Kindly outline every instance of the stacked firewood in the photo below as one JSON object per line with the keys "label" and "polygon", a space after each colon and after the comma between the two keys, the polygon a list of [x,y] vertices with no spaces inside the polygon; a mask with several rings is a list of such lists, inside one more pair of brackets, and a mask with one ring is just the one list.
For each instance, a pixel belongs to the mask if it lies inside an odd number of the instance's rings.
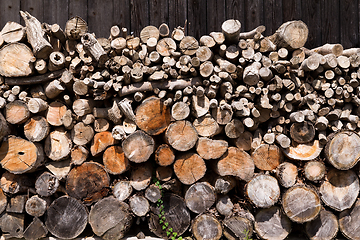
{"label": "stacked firewood", "polygon": [[89,224],[93,233],[105,239],[120,239],[137,226],[146,225],[153,234],[162,238],[184,236],[200,239],[219,239],[223,236],[230,240],[249,237],[265,239],[285,239],[293,229],[303,231],[311,239],[333,239],[339,231],[349,239],[360,239],[358,215],[360,211],[358,169],[356,165],[360,157],[360,122],[358,117],[360,102],[360,49],[343,49],[340,44],[327,44],[311,50],[303,48],[308,36],[307,26],[301,21],[286,22],[271,36],[263,37],[264,25],[248,32],[241,32],[241,23],[235,19],[225,21],[220,32],[213,32],[198,39],[185,35],[185,28],[179,27],[171,31],[166,24],[145,27],[138,37],[129,35],[127,29],[112,26],[109,38],[99,38],[88,32],[87,23],[79,17],[70,18],[63,31],[58,24],[41,23],[27,12],[20,12],[26,26],[10,21],[3,27],[0,36],[0,140],[1,187],[0,194],[0,227],[5,237],[36,239],[50,235],[63,239],[71,239],[80,235]]}

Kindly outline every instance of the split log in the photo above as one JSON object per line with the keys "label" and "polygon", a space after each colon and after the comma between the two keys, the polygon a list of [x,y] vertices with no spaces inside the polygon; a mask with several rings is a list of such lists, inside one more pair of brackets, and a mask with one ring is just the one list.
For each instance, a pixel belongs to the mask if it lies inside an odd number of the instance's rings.
{"label": "split log", "polygon": [[287,162],[285,162],[277,166],[276,171],[276,176],[279,182],[283,187],[288,188],[294,186],[296,182],[298,174],[298,170],[296,166],[294,164]]}
{"label": "split log", "polygon": [[34,240],[38,239],[45,238],[48,233],[48,231],[47,229],[43,223],[38,217],[34,217],[33,221],[32,221],[24,231],[23,236],[26,240]]}
{"label": "split log", "polygon": [[147,163],[140,164],[133,167],[130,174],[130,183],[133,188],[138,191],[140,191],[146,189],[150,184],[152,177],[152,166],[149,162],[145,162]]}
{"label": "split log", "polygon": [[205,96],[192,96],[192,111],[193,115],[197,118],[201,117],[207,114],[209,110],[210,106],[210,102],[208,98]]}
{"label": "split log", "polygon": [[359,226],[359,222],[358,220],[360,216],[359,215],[360,200],[357,200],[353,207],[353,208],[342,211],[339,215],[339,228],[342,233],[346,238],[351,239],[360,239],[360,234],[357,230]]}
{"label": "split log", "polygon": [[206,115],[200,118],[196,118],[193,123],[193,125],[196,130],[200,136],[205,137],[211,137],[217,134],[221,129],[219,125],[215,119],[209,114]]}
{"label": "split log", "polygon": [[137,126],[148,134],[153,135],[157,135],[161,133],[166,130],[166,129],[170,123],[170,117],[171,119],[170,110],[168,107],[164,105],[163,101],[159,98],[155,97],[149,97],[142,102],[140,106],[136,110],[135,121]]}
{"label": "split log", "polygon": [[319,142],[318,140],[315,140],[309,143],[301,144],[292,143],[294,144],[287,149],[283,149],[283,153],[289,158],[293,160],[297,160],[306,161],[312,160],[318,157],[322,151],[323,147]]}
{"label": "split log", "polygon": [[197,214],[202,213],[209,209],[215,202],[216,198],[215,190],[209,183],[205,182],[201,182],[191,185],[190,188],[186,191],[185,195],[185,199],[186,205],[192,212],[197,213]]}
{"label": "split log", "polygon": [[185,120],[181,120],[183,121],[177,121],[169,125],[165,133],[165,136],[168,143],[175,149],[179,151],[187,151],[194,147],[198,139],[198,135],[196,130],[190,122]]}
{"label": "split log", "polygon": [[247,238],[245,237],[251,237],[253,234],[253,226],[252,222],[248,219],[240,216],[232,216],[232,217],[224,219],[223,224],[222,222],[223,228],[223,234],[228,240],[245,239]]}
{"label": "split log", "polygon": [[43,172],[37,179],[35,183],[35,185],[36,193],[40,195],[40,196],[47,197],[53,195],[57,190],[60,184],[59,180],[53,175],[51,173],[47,172]]}
{"label": "split log", "polygon": [[198,155],[194,153],[188,152],[177,157],[177,158],[174,163],[173,168],[174,168],[174,172],[178,179],[184,184],[189,185],[194,183],[200,179],[205,175],[207,169],[204,160]]}
{"label": "split log", "polygon": [[85,145],[90,142],[93,138],[94,134],[94,131],[92,127],[88,125],[86,125],[82,122],[78,122],[80,123],[75,124],[71,132],[71,138],[74,144],[79,145]]}
{"label": "split log", "polygon": [[325,176],[326,170],[325,164],[323,162],[319,161],[310,161],[306,163],[304,167],[304,174],[306,178],[307,179],[311,181],[317,181],[321,180]]}
{"label": "split log", "polygon": [[89,215],[89,222],[92,229],[95,234],[103,239],[109,240],[112,239],[122,239],[129,230],[132,224],[133,218],[130,212],[129,206],[125,203],[120,201],[113,197],[108,197],[103,199],[94,205],[91,209]]}
{"label": "split log", "polygon": [[36,217],[40,217],[44,215],[48,207],[48,205],[47,201],[41,198],[37,195],[34,195],[26,201],[25,207],[26,213],[32,216]]}
{"label": "split log", "polygon": [[155,154],[155,160],[158,165],[163,166],[168,166],[172,164],[175,160],[175,155],[173,150],[170,146],[166,144],[162,144],[156,149]]}
{"label": "split log", "polygon": [[[23,41],[26,37],[26,28],[21,25],[21,24],[14,22],[7,22],[3,28],[0,33],[1,34],[1,38],[7,43],[12,43],[19,42]],[[2,45],[1,43],[0,47]]]}
{"label": "split log", "polygon": [[81,234],[84,230],[87,224],[88,220],[88,211],[84,205],[79,201],[71,197],[67,196],[63,196],[53,201],[47,210],[46,215],[46,219],[45,224],[50,233],[59,238],[66,239],[71,239],[75,238]]}
{"label": "split log", "polygon": [[157,236],[163,238],[167,238],[166,231],[162,230],[162,226],[159,222],[160,218],[159,217],[160,211],[164,211],[164,215],[169,227],[173,229],[173,232],[177,232],[179,237],[180,236],[185,233],[185,232],[189,227],[191,219],[190,212],[186,206],[184,199],[177,195],[173,194],[165,194],[162,199],[164,208],[162,209],[159,207],[152,206],[151,209],[150,218],[148,219],[148,223],[150,231],[154,233]]}
{"label": "split log", "polygon": [[133,189],[129,181],[118,181],[113,187],[112,192],[115,198],[118,200],[123,202],[124,201],[132,194]]}
{"label": "split log", "polygon": [[149,211],[150,209],[150,205],[147,199],[141,195],[135,194],[129,200],[129,205],[131,210],[136,216],[141,217],[145,216]]}
{"label": "split log", "polygon": [[154,147],[155,143],[152,137],[148,135],[144,132],[140,130],[137,130],[126,138],[122,143],[122,148],[126,157],[131,161],[137,163],[146,162],[154,151]]}
{"label": "split log", "polygon": [[70,171],[71,164],[70,163],[70,159],[64,159],[66,160],[58,161],[51,161],[47,163],[46,163],[45,167],[57,178],[61,181],[61,180],[65,179]]}
{"label": "split log", "polygon": [[289,218],[291,220],[295,222],[302,223],[311,221],[315,219],[319,215],[321,208],[321,201],[317,193],[312,189],[302,185],[298,185],[300,186],[295,186],[289,189],[283,194],[282,201],[282,205],[285,213]]}
{"label": "split log", "polygon": [[338,220],[336,216],[332,213],[329,211],[322,209],[320,212],[319,217],[313,220],[314,221],[307,222],[305,226],[305,230],[306,234],[310,240],[327,239],[334,239],[336,236],[338,232],[339,228]]}
{"label": "split log", "polygon": [[20,100],[16,100],[12,102],[7,104],[6,106],[5,113],[6,121],[10,123],[11,124],[21,124],[27,121],[30,116],[30,112],[25,102],[24,102]]}
{"label": "split log", "polygon": [[3,235],[4,238],[22,238],[23,236],[24,224],[25,216],[24,214],[14,213],[4,213],[0,218],[0,225]]}
{"label": "split log", "polygon": [[27,195],[15,195],[17,196],[12,196],[9,200],[8,204],[6,208],[6,212],[17,213],[24,213],[24,209],[26,201],[28,197]]}
{"label": "split log", "polygon": [[66,191],[68,195],[77,199],[82,200],[86,204],[90,204],[98,201],[108,194],[108,189],[110,185],[110,178],[103,166],[97,163],[93,162],[86,162],[79,166],[75,166],[69,173],[66,180]]}
{"label": "split log", "polygon": [[336,168],[342,170],[347,170],[353,167],[358,162],[360,158],[359,153],[356,149],[360,148],[360,136],[354,132],[348,131],[343,131],[329,136],[328,141],[324,149],[325,155],[328,161]]}
{"label": "split log", "polygon": [[20,11],[20,14],[24,20],[26,25],[26,29],[27,37],[28,41],[31,45],[34,53],[37,58],[47,59],[50,54],[52,50],[52,47],[45,37],[45,31],[42,29],[41,24],[38,20],[27,12]]}
{"label": "split log", "polygon": [[68,38],[73,40],[80,39],[82,35],[88,32],[88,28],[87,24],[81,17],[77,16],[69,19],[66,23],[65,29],[65,33]]}
{"label": "split log", "polygon": [[206,160],[214,159],[218,159],[219,158],[226,152],[228,148],[228,144],[226,141],[222,140],[215,140],[204,137],[200,137],[197,142],[196,146],[196,150],[200,157]]}
{"label": "split log", "polygon": [[71,135],[64,130],[64,129],[60,128],[59,129],[52,131],[48,136],[45,141],[45,145],[44,150],[47,157],[54,161],[59,161],[67,157],[70,153],[72,146],[72,142],[70,136]]}
{"label": "split log", "polygon": [[306,24],[301,21],[289,21],[287,22],[282,24],[270,38],[273,43],[279,48],[284,47],[289,49],[292,50],[303,47],[305,44],[307,40],[308,36],[308,29]]}
{"label": "split log", "polygon": [[112,133],[108,131],[103,131],[105,132],[100,132],[95,134],[93,140],[91,144],[90,151],[92,155],[93,156],[97,156],[102,152],[109,146],[116,144],[118,141],[113,138]]}
{"label": "split log", "polygon": [[308,121],[305,121],[298,123],[293,123],[290,128],[290,135],[292,139],[298,143],[308,143],[312,141],[314,139],[315,135],[315,129],[312,123]]}
{"label": "split log", "polygon": [[328,206],[338,211],[342,211],[350,208],[355,202],[357,198],[359,191],[359,181],[357,175],[351,170],[341,171],[336,169],[332,169],[327,172],[327,180],[322,183],[319,190],[321,197],[322,201]]}
{"label": "split log", "polygon": [[253,176],[255,168],[254,162],[250,155],[243,150],[235,147],[229,147],[227,152],[218,160],[214,164],[214,168],[215,172],[221,176],[225,176],[228,175],[237,177],[242,180],[249,181]]}
{"label": "split log", "polygon": [[194,236],[197,240],[207,239],[212,240],[218,240],[221,238],[222,234],[222,228],[220,222],[213,216],[209,214],[204,214],[197,216],[193,221],[191,227],[192,232]]}
{"label": "split log", "polygon": [[103,163],[106,170],[108,172],[111,174],[116,175],[122,174],[127,171],[130,167],[130,165],[129,161],[125,156],[124,152],[120,146],[110,146],[110,147],[106,149],[103,155]]}
{"label": "split log", "polygon": [[277,201],[280,196],[280,189],[277,180],[273,177],[269,175],[263,174],[261,174],[256,176],[247,183],[246,188],[246,194],[249,198],[252,203],[256,206],[262,208],[268,208],[274,205]]}
{"label": "split log", "polygon": [[226,103],[223,105],[222,106],[220,102],[220,107],[214,108],[213,108],[211,113],[213,117],[217,122],[217,123],[221,125],[225,125],[231,122],[233,115],[233,111],[230,105],[226,104]]}
{"label": "split log", "polygon": [[53,126],[59,126],[63,125],[62,119],[65,114],[67,110],[67,109],[66,105],[60,102],[56,101],[49,104],[46,114],[46,119],[49,124]]}
{"label": "split log", "polygon": [[21,174],[26,172],[33,171],[44,163],[44,152],[42,146],[38,143],[33,143],[19,137],[11,135],[3,142],[0,148],[0,163],[2,167],[12,173],[17,174]]}
{"label": "split log", "polygon": [[254,229],[257,234],[261,239],[278,240],[284,239],[288,236],[291,231],[291,222],[287,216],[283,214],[280,208],[276,206],[266,209],[262,209],[255,215]]}
{"label": "split log", "polygon": [[283,160],[283,155],[280,149],[280,148],[273,144],[269,145],[270,144],[262,144],[252,152],[251,157],[253,158],[255,166],[259,169],[262,170],[274,170]]}

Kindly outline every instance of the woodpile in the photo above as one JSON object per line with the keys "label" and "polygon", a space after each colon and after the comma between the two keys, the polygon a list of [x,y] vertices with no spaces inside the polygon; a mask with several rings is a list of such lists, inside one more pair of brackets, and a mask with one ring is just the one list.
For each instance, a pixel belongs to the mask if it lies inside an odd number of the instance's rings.
{"label": "woodpile", "polygon": [[28,13],[20,11],[26,26],[9,21],[0,32],[0,163],[2,167],[0,197],[0,228],[5,238],[37,239],[51,235],[63,239],[72,239],[89,232],[105,239],[120,239],[130,233],[140,236],[151,233],[163,238],[191,237],[195,239],[244,239],[248,237],[264,239],[285,239],[292,231],[312,239],[331,239],[341,234],[350,239],[360,239],[358,215],[359,174],[360,144],[360,49],[345,49],[339,44],[326,44],[314,49],[304,48],[309,33],[306,24],[301,21],[285,22],[272,36],[263,36],[264,25],[243,33],[240,22],[232,19],[225,21],[220,29],[198,39],[186,35],[183,27],[170,30],[166,23],[143,28],[139,37],[128,34],[128,29],[112,26],[109,38],[98,38],[88,31],[87,23],[79,17],[70,18],[62,30],[58,24],[41,23]]}

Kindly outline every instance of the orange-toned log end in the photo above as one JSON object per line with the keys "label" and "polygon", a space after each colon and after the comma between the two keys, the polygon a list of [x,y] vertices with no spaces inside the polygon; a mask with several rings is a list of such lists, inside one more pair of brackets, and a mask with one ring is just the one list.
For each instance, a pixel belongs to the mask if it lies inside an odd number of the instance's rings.
{"label": "orange-toned log end", "polygon": [[175,149],[179,151],[187,151],[194,147],[198,139],[198,134],[196,130],[191,123],[191,122],[184,120],[180,121],[178,121],[171,123],[166,131],[165,136],[168,143]]}
{"label": "orange-toned log end", "polygon": [[20,100],[16,100],[16,101],[9,103],[6,105],[5,114],[7,122],[8,122],[11,124],[20,124],[26,122],[27,120],[30,116],[30,112],[25,102],[24,102]]}
{"label": "orange-toned log end", "polygon": [[312,160],[319,156],[323,148],[322,144],[321,146],[318,140],[315,140],[309,143],[301,144],[293,143],[293,145],[288,148],[284,149],[283,148],[283,153],[290,159],[294,160],[298,160],[307,161]]}
{"label": "orange-toned log end", "polygon": [[67,177],[66,184],[66,190],[69,196],[73,197],[80,200],[83,200],[85,204],[90,204],[97,201],[101,199],[108,194],[108,188],[110,185],[110,178],[103,166],[97,163],[93,162],[86,162],[79,166],[75,166],[69,173]]}
{"label": "orange-toned log end", "polygon": [[156,135],[160,134],[165,131],[170,123],[171,117],[170,108],[164,105],[161,99],[153,96],[148,98],[144,100],[141,104],[136,110],[136,123],[139,128],[144,131],[150,135]]}
{"label": "orange-toned log end", "polygon": [[278,146],[277,146],[273,144],[269,145],[270,144],[263,144],[256,148],[252,155],[251,155],[254,161],[255,166],[259,169],[262,170],[274,170],[283,160],[283,154]]}
{"label": "orange-toned log end", "polygon": [[206,166],[204,161],[198,154],[192,153],[185,153],[176,160],[173,166],[174,168],[174,172],[180,181],[184,184],[189,185],[194,183],[200,179],[205,175],[206,171]]}
{"label": "orange-toned log end", "polygon": [[102,152],[109,146],[116,144],[118,141],[113,138],[112,133],[108,131],[103,131],[105,132],[96,133],[94,136],[90,149],[92,156],[96,156],[100,154]]}
{"label": "orange-toned log end", "polygon": [[253,177],[255,167],[254,162],[250,155],[246,152],[236,147],[229,147],[227,153],[224,154],[218,161],[214,162],[214,169],[220,176],[224,176],[228,175],[237,177],[243,180],[248,181]]}
{"label": "orange-toned log end", "polygon": [[196,150],[199,155],[205,160],[216,159],[220,158],[227,150],[228,148],[228,144],[226,141],[222,140],[215,140],[204,137],[200,137],[198,141],[196,146]]}
{"label": "orange-toned log end", "polygon": [[106,170],[111,174],[118,175],[116,174],[121,174],[128,170],[130,166],[129,161],[125,156],[124,152],[120,146],[110,146],[110,147],[106,149],[103,155],[103,162]]}
{"label": "orange-toned log end", "polygon": [[167,144],[163,144],[159,146],[155,152],[155,160],[158,165],[163,166],[168,166],[172,164],[175,160],[175,155],[173,149]]}
{"label": "orange-toned log end", "polygon": [[49,106],[46,115],[46,119],[50,125],[56,126],[60,126],[63,124],[62,119],[62,118],[65,114],[67,110],[67,108],[63,103],[59,102],[52,102]]}
{"label": "orange-toned log end", "polygon": [[0,160],[1,166],[10,172],[15,174],[19,174],[27,172],[33,170],[42,164],[44,159],[44,155],[43,150],[41,146],[28,141],[19,137],[14,136],[10,135],[7,140],[3,142],[0,148]]}

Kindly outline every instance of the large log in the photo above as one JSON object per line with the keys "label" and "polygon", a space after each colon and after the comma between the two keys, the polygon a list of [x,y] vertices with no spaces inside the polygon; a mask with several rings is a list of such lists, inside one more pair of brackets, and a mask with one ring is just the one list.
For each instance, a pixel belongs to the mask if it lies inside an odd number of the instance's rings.
{"label": "large log", "polygon": [[346,238],[351,239],[357,240],[360,239],[360,232],[356,230],[359,228],[360,210],[360,200],[358,199],[354,205],[353,208],[342,211],[339,215],[339,228],[342,233]]}
{"label": "large log", "polygon": [[117,175],[122,174],[127,171],[130,167],[130,164],[121,147],[119,146],[110,146],[110,147],[106,149],[103,155],[103,163],[105,168],[110,174]]}
{"label": "large log", "polygon": [[185,198],[186,206],[193,212],[198,214],[201,213],[205,212],[207,210],[215,203],[216,197],[215,189],[209,183],[205,182],[199,182],[190,186],[188,190],[187,190],[185,194]]}
{"label": "large log", "polygon": [[255,166],[259,169],[262,170],[272,170],[276,168],[283,160],[283,155],[280,149],[280,148],[273,144],[271,145],[266,144],[262,144],[252,152],[251,157],[253,158]]}
{"label": "large log", "polygon": [[131,161],[136,163],[140,163],[145,162],[149,159],[151,155],[154,151],[154,146],[155,144],[154,139],[143,131],[139,130],[137,130],[126,138],[122,143],[122,148],[126,157]]}
{"label": "large log", "polygon": [[246,188],[246,194],[254,205],[261,208],[268,208],[274,205],[277,201],[280,196],[280,188],[276,179],[276,178],[266,174],[261,174],[256,176],[247,183]]}
{"label": "large log", "polygon": [[245,239],[251,237],[253,234],[253,224],[249,219],[239,216],[234,216],[224,219],[224,220],[222,224],[223,226],[223,234],[228,240]]}
{"label": "large log", "polygon": [[168,143],[175,149],[179,151],[187,151],[194,147],[198,139],[198,135],[196,130],[190,122],[186,120],[181,120],[183,121],[177,121],[170,124],[167,129],[165,133],[165,136]]}
{"label": "large log", "polygon": [[310,240],[330,239],[334,239],[338,233],[339,227],[338,221],[337,217],[331,212],[323,209],[320,212],[319,217],[313,220],[314,221],[307,222],[305,226],[305,230],[306,234]]}
{"label": "large log", "polygon": [[33,73],[33,62],[35,62],[35,58],[30,48],[25,45],[26,44],[20,43],[12,43],[7,45],[6,45],[0,49],[0,75],[7,77],[21,77],[28,76]]}
{"label": "large log", "polygon": [[292,50],[303,47],[305,44],[307,40],[308,36],[308,29],[305,23],[301,21],[288,21],[280,26],[272,36],[270,36],[270,40],[277,45],[278,48],[284,47],[289,49]]}
{"label": "large log", "polygon": [[209,214],[204,214],[197,216],[193,221],[191,227],[194,237],[198,240],[206,239],[213,240],[218,240],[221,238],[222,234],[222,228],[220,222],[213,216]]}
{"label": "large log", "polygon": [[205,161],[197,154],[190,152],[189,152],[178,156],[173,165],[174,171],[175,174],[180,181],[184,184],[189,185],[194,183],[200,179],[205,175],[207,169],[206,168]]}

